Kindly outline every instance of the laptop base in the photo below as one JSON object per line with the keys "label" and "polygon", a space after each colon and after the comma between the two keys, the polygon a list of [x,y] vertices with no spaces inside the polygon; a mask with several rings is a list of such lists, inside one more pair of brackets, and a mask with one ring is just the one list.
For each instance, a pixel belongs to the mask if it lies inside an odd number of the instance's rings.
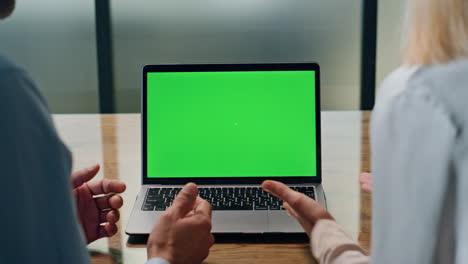
{"label": "laptop base", "polygon": [[[212,216],[212,232],[222,234],[236,233],[247,234],[278,233],[302,233],[303,229],[295,219],[287,214],[285,210],[272,211],[268,210],[235,211],[221,210],[222,211],[214,210]],[[164,211],[143,211],[142,207],[148,188],[162,187],[166,188],[175,187],[180,187],[180,185],[175,185],[171,186],[165,185],[144,185],[140,191],[131,214],[126,230],[126,233],[130,235],[140,235],[149,234],[163,212]],[[306,186],[315,185],[317,201],[326,208],[326,203],[322,185],[307,184]],[[212,187],[202,185],[199,187]],[[259,186],[257,185],[247,185],[250,186]]]}

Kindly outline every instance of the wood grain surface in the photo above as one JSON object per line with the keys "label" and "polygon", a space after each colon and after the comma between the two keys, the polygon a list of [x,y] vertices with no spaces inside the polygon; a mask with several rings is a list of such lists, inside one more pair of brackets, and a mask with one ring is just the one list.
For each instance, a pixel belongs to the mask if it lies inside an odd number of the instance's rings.
{"label": "wood grain surface", "polygon": [[[367,193],[361,191],[360,198],[360,223],[359,242],[362,247],[369,251],[371,242],[370,240],[371,234],[371,218],[372,212],[371,195]],[[369,132],[369,127],[371,112],[365,110],[362,117],[362,124],[361,155],[361,172],[370,172],[370,147]]]}

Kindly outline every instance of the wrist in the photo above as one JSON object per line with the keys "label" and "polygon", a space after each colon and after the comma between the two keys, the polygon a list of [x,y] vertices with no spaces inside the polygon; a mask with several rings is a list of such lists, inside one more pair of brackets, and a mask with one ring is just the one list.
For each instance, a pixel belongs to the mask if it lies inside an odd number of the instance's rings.
{"label": "wrist", "polygon": [[169,262],[165,259],[157,257],[153,258],[151,258],[145,263],[148,264],[172,264]]}
{"label": "wrist", "polygon": [[321,220],[328,220],[335,221],[335,219],[333,217],[327,210],[323,209],[323,211],[321,213],[317,214],[316,218],[314,220],[312,228],[313,227],[314,227],[317,222]]}
{"label": "wrist", "polygon": [[323,219],[334,220],[333,216],[329,213],[329,211],[324,208],[321,208],[321,213],[319,215],[319,219]]}
{"label": "wrist", "polygon": [[163,259],[172,264],[175,264],[174,257],[173,259],[172,254],[169,253],[168,250],[156,249],[149,249],[148,252],[148,260],[152,259],[153,258],[159,258]]}

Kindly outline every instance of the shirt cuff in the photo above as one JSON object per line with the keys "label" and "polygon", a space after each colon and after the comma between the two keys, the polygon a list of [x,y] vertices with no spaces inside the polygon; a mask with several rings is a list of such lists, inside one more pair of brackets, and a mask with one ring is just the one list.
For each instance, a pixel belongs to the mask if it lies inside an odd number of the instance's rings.
{"label": "shirt cuff", "polygon": [[168,261],[162,258],[161,258],[155,257],[157,258],[152,258],[147,261],[146,264],[171,264]]}
{"label": "shirt cuff", "polygon": [[349,253],[354,253],[352,254],[367,258],[365,250],[360,247],[334,220],[323,219],[318,221],[312,230],[310,235],[311,239],[311,248],[313,256],[321,263],[332,263],[334,259],[340,258],[343,253],[348,252],[344,255],[349,255]]}

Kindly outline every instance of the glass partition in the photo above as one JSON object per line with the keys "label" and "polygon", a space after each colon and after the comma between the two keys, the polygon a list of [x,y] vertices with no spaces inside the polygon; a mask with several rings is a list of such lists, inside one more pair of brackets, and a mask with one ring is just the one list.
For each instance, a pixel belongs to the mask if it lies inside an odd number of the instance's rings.
{"label": "glass partition", "polygon": [[[378,88],[380,84],[388,74],[399,66],[401,57],[400,54],[401,45],[402,29],[405,17],[406,0],[393,0],[391,1],[379,1],[377,39],[377,57],[376,61],[377,65],[376,74],[376,87]],[[378,89],[376,94],[378,95]]]}
{"label": "glass partition", "polygon": [[0,21],[0,53],[10,58],[29,72],[36,83],[45,96],[53,113],[79,113],[98,112],[98,90],[97,77],[94,8],[94,1],[54,0],[22,0],[17,2],[16,10],[10,18]]}
{"label": "glass partition", "polygon": [[324,110],[358,110],[359,107],[362,1],[316,0],[239,0],[235,1],[221,0],[206,0],[202,1],[182,0],[178,1],[164,0],[113,0],[112,5],[116,101],[117,112],[138,112],[140,91],[142,66],[146,64],[175,63],[237,63],[260,62],[291,62],[314,61],[322,66],[322,105]]}

